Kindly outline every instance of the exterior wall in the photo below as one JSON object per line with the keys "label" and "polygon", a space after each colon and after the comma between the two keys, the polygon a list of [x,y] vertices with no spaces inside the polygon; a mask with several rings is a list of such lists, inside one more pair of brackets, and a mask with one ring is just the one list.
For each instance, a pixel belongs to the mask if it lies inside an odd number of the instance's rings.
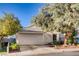
{"label": "exterior wall", "polygon": [[53,42],[53,38],[52,33],[48,32],[46,33],[44,33],[44,39],[46,43],[48,43]]}
{"label": "exterior wall", "polygon": [[32,44],[36,45],[35,44],[39,45],[46,44],[52,42],[53,42],[53,34],[56,34],[57,36],[57,41],[61,40],[59,39],[63,40],[64,37],[60,37],[63,35],[59,35],[62,33],[54,33],[49,32],[45,33],[44,34],[42,33],[20,33],[16,34],[16,39],[17,43],[19,43],[21,45],[34,45]]}
{"label": "exterior wall", "polygon": [[64,41],[65,36],[63,35],[65,34],[60,34],[59,37],[61,41]]}
{"label": "exterior wall", "polygon": [[22,51],[31,49],[27,46],[34,45],[41,45],[46,44],[52,42],[53,42],[53,34],[58,34],[57,35],[57,42],[59,39],[59,34],[58,33],[54,33],[52,34],[51,32],[46,32],[48,33],[17,33],[16,36],[16,40],[19,45],[20,45],[20,50]]}
{"label": "exterior wall", "polygon": [[48,33],[42,34],[44,33],[39,34],[33,33],[22,33],[24,34],[20,33],[22,34],[18,33],[16,35],[16,40],[17,42],[20,46],[20,50],[23,51],[27,50],[32,49],[32,48],[28,46],[37,45],[41,45],[46,44],[50,42],[52,42],[52,38],[50,34]]}
{"label": "exterior wall", "polygon": [[[25,33],[21,34],[16,34],[16,39],[18,42],[16,43],[19,43],[21,45],[31,45],[35,44],[33,45],[38,44],[36,45],[46,44],[50,42],[51,42],[51,38],[50,40],[51,37],[46,36],[42,34],[38,34],[32,33],[34,34],[30,33]],[[46,37],[46,38],[45,39],[45,37]]]}

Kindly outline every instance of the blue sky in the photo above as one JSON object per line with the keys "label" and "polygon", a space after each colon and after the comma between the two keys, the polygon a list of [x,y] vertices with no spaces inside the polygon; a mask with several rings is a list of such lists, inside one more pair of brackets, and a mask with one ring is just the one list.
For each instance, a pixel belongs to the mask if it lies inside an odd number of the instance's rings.
{"label": "blue sky", "polygon": [[3,15],[3,12],[13,13],[14,15],[18,17],[20,21],[22,26],[25,27],[29,25],[30,25],[30,24],[32,17],[33,16],[37,15],[39,13],[39,9],[43,6],[45,5],[41,3],[12,3],[14,4],[10,3],[3,3],[5,4],[1,3],[3,4],[0,3],[0,16]]}

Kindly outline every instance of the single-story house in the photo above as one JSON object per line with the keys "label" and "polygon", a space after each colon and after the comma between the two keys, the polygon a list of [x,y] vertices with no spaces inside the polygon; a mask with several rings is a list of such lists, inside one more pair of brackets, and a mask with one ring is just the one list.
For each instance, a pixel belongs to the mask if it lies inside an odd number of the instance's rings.
{"label": "single-story house", "polygon": [[17,38],[9,37],[11,38],[7,37],[4,37],[2,41],[4,43],[11,43],[17,40],[15,39]]}
{"label": "single-story house", "polygon": [[52,32],[54,33],[50,32],[43,32],[41,28],[39,27],[34,26],[30,26],[25,29],[21,31],[16,34],[16,40],[18,44],[19,44],[21,49],[25,49],[25,46],[30,45],[43,45],[49,43],[54,41],[52,40],[56,40],[59,41],[59,37],[60,33],[58,32]]}
{"label": "single-story house", "polygon": [[[13,36],[4,37],[1,41],[1,45],[2,44],[0,48],[0,50],[5,49],[7,49],[9,43],[16,42],[16,38],[15,35],[11,35]],[[0,38],[1,38],[1,37],[0,36]]]}

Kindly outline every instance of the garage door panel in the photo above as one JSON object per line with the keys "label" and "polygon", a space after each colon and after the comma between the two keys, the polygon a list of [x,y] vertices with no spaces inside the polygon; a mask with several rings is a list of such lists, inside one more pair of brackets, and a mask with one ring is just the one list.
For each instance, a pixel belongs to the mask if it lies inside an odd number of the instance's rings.
{"label": "garage door panel", "polygon": [[44,44],[43,34],[37,34],[39,35],[35,34],[34,35],[32,34],[21,34],[17,36],[17,40],[18,40],[20,44]]}

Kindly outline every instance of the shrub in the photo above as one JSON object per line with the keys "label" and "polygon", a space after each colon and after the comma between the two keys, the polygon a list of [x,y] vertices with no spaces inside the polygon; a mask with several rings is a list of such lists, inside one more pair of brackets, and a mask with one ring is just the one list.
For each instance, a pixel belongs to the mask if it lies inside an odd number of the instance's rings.
{"label": "shrub", "polygon": [[11,43],[10,45],[10,49],[11,51],[14,50],[19,50],[19,45],[18,45],[15,43]]}

